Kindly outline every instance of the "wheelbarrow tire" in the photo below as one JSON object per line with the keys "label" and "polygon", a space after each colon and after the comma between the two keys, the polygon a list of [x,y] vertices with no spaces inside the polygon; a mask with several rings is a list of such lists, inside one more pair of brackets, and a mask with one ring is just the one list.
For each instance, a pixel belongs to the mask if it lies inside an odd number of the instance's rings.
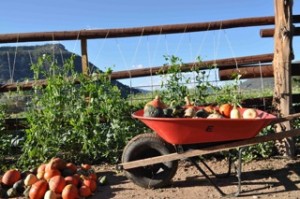
{"label": "wheelbarrow tire", "polygon": [[[178,161],[170,161],[168,162],[160,163],[143,167],[139,167],[130,169],[124,171],[127,178],[137,185],[141,187],[148,188],[159,188],[164,187],[170,184],[171,180],[176,173],[178,166]],[[147,133],[138,135],[131,140],[126,146],[123,151],[122,158],[122,162],[127,162],[131,161],[144,159],[162,155],[166,155],[175,152],[175,148],[171,144],[167,143],[162,139],[156,135],[152,133]]]}

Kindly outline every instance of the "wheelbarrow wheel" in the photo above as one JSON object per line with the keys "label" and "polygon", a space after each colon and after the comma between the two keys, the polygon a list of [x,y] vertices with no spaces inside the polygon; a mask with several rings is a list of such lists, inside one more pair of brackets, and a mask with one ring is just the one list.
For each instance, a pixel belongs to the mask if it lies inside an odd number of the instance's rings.
{"label": "wheelbarrow wheel", "polygon": [[[157,164],[125,170],[125,174],[127,178],[137,185],[146,188],[158,188],[163,187],[168,185],[176,173],[178,166],[178,161],[172,161],[168,162],[160,163]],[[145,134],[141,134],[133,138],[126,146],[123,151],[122,158],[122,162],[127,162],[131,161],[144,159],[162,155],[166,155],[175,152],[175,148],[170,144],[166,143],[166,142],[156,135],[152,133],[147,133]]]}

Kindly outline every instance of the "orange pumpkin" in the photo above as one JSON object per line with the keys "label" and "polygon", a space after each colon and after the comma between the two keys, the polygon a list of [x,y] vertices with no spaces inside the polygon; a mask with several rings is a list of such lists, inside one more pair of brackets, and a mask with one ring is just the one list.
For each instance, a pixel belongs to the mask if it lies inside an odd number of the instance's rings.
{"label": "orange pumpkin", "polygon": [[3,176],[2,178],[2,182],[4,185],[11,186],[16,182],[20,180],[21,179],[21,175],[20,171],[19,171],[15,169],[11,169],[7,171],[6,171]]}
{"label": "orange pumpkin", "polygon": [[95,181],[97,180],[97,174],[93,172],[94,173],[90,173],[89,176],[89,178]]}
{"label": "orange pumpkin", "polygon": [[55,192],[56,193],[61,193],[66,184],[64,177],[58,175],[56,176],[52,176],[54,177],[50,178],[49,183],[49,189]]}
{"label": "orange pumpkin", "polygon": [[81,179],[79,174],[75,174],[71,177],[73,177],[75,181],[75,182],[76,187],[79,183]]}
{"label": "orange pumpkin", "polygon": [[159,96],[156,96],[154,99],[146,104],[145,107],[149,105],[150,105],[156,108],[162,108],[162,109],[167,108],[167,107],[162,101]]}
{"label": "orange pumpkin", "polygon": [[61,174],[61,172],[59,170],[55,169],[50,169],[52,170],[47,170],[44,175],[44,179],[48,181],[51,180],[49,179],[55,176],[60,176]]}
{"label": "orange pumpkin", "polygon": [[222,104],[219,108],[219,113],[223,115],[223,116],[228,118],[230,117],[230,113],[233,108],[233,106],[231,104],[227,103],[226,104]]}
{"label": "orange pumpkin", "polygon": [[91,165],[89,164],[83,164],[85,163],[81,164],[81,168],[84,170],[88,170],[91,169]]}
{"label": "orange pumpkin", "polygon": [[74,186],[78,186],[79,180],[73,176],[68,176],[64,178],[65,180],[66,185],[71,184],[76,185]]}
{"label": "orange pumpkin", "polygon": [[62,199],[79,199],[79,195],[77,187],[71,184],[67,185],[66,185],[63,190],[61,196],[62,194]]}
{"label": "orange pumpkin", "polygon": [[40,180],[36,182],[35,182],[30,189],[29,194],[29,198],[32,199],[43,199],[45,194],[48,189],[48,183],[44,180]]}
{"label": "orange pumpkin", "polygon": [[79,195],[82,197],[89,197],[92,193],[89,187],[88,187],[84,185],[80,187],[79,191]]}
{"label": "orange pumpkin", "polygon": [[43,163],[40,165],[39,166],[37,169],[37,173],[44,172],[45,172],[45,169],[46,165],[47,164]]}
{"label": "orange pumpkin", "polygon": [[77,172],[77,166],[73,163],[70,162],[66,164],[66,168],[70,169],[73,173],[73,174]]}
{"label": "orange pumpkin", "polygon": [[66,168],[66,163],[63,159],[59,158],[52,158],[48,164],[46,166],[45,171],[52,170],[50,169],[64,170],[62,169]]}
{"label": "orange pumpkin", "polygon": [[82,183],[84,185],[88,187],[89,187],[92,192],[95,192],[97,187],[96,181],[91,179],[85,178]]}

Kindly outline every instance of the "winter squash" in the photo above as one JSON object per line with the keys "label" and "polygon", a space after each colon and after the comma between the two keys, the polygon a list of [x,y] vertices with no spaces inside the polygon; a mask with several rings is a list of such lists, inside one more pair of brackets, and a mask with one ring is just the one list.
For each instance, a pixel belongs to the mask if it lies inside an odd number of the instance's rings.
{"label": "winter squash", "polygon": [[164,115],[163,113],[163,109],[162,109],[159,107],[155,107],[151,105],[147,105],[144,109],[144,115],[142,116],[147,117],[160,117]]}
{"label": "winter squash", "polygon": [[186,104],[185,106],[185,110],[184,117],[186,117],[190,118],[194,117],[196,112],[195,113],[195,108],[193,104],[191,102],[188,96],[186,96],[185,99]]}
{"label": "winter squash", "polygon": [[163,109],[168,107],[162,102],[162,101],[159,96],[156,96],[153,100],[147,103],[144,108],[147,106],[150,106],[148,105],[155,107],[155,108],[159,108]]}
{"label": "winter squash", "polygon": [[65,180],[66,185],[71,184],[76,185],[74,186],[78,186],[79,181],[78,178],[77,178],[73,176],[68,176],[64,178]]}
{"label": "winter squash", "polygon": [[2,178],[2,182],[4,185],[11,186],[15,183],[21,179],[21,175],[20,171],[19,171],[15,169],[11,169],[7,171],[6,171],[3,176]]}
{"label": "winter squash", "polygon": [[25,180],[21,179],[20,180],[14,183],[12,188],[16,190],[16,192],[20,194],[24,192],[25,188],[24,189],[25,185],[24,187],[24,181]]}
{"label": "winter squash", "polygon": [[63,159],[56,157],[57,158],[52,158],[48,164],[47,164],[45,169],[46,173],[47,171],[52,169],[63,170],[65,167],[66,169],[66,163]]}
{"label": "winter squash", "polygon": [[67,185],[66,185],[63,190],[62,193],[62,199],[79,199],[79,195],[77,187],[71,184]]}
{"label": "winter squash", "polygon": [[70,162],[66,164],[66,168],[71,170],[73,173],[73,174],[76,173],[77,169],[77,167],[74,163]]}
{"label": "winter squash", "polygon": [[230,118],[233,119],[240,119],[241,117],[241,115],[237,107],[235,106],[237,105],[234,105],[230,113]]}
{"label": "winter squash", "polygon": [[95,181],[97,180],[97,174],[93,172],[89,174],[89,178]]}
{"label": "winter squash", "polygon": [[64,177],[57,175],[58,176],[54,176],[51,178],[50,179],[48,183],[49,183],[49,189],[55,192],[56,193],[61,193],[66,184]]}
{"label": "winter squash", "polygon": [[82,184],[88,187],[89,187],[92,192],[96,191],[97,186],[96,181],[91,179],[86,178],[84,179]]}
{"label": "winter squash", "polygon": [[26,197],[24,198],[29,198],[29,192],[31,188],[31,186],[27,186],[29,187],[26,187],[23,193],[23,195]]}
{"label": "winter squash", "polygon": [[39,166],[37,169],[37,173],[44,172],[45,172],[45,169],[46,165],[47,164],[43,163],[40,165]]}
{"label": "winter squash", "polygon": [[226,104],[222,104],[219,108],[219,110],[220,114],[221,114],[225,117],[229,118],[230,117],[230,113],[233,107],[231,104],[227,103]]}
{"label": "winter squash", "polygon": [[16,197],[18,193],[17,192],[15,188],[11,187],[12,188],[9,188],[6,192],[7,197],[10,198]]}
{"label": "winter squash", "polygon": [[224,117],[220,114],[216,112],[209,114],[207,118],[210,119],[219,119]]}
{"label": "winter squash", "polygon": [[44,198],[45,199],[57,199],[58,198],[57,194],[53,191],[51,190],[49,190],[45,193]]}
{"label": "winter squash", "polygon": [[51,180],[49,179],[55,176],[60,176],[61,174],[61,172],[59,170],[55,169],[50,169],[52,170],[47,170],[44,175],[44,179],[48,181]]}
{"label": "winter squash", "polygon": [[177,101],[173,100],[171,103],[169,108],[172,109],[172,117],[180,118],[184,116],[185,109],[180,104],[179,105]]}
{"label": "winter squash", "polygon": [[48,183],[44,180],[38,180],[37,182],[33,184],[29,191],[29,198],[32,199],[40,199],[44,198],[44,196],[46,192],[48,189]]}
{"label": "winter squash", "polygon": [[90,170],[91,169],[91,165],[86,163],[82,163],[81,166],[82,169],[85,170]]}
{"label": "winter squash", "polygon": [[258,116],[257,115],[256,109],[252,108],[246,108],[248,109],[244,110],[243,115],[242,115],[244,119],[254,119]]}
{"label": "winter squash", "polygon": [[79,195],[82,197],[89,197],[92,193],[89,187],[86,186],[84,185],[80,187],[79,190]]}
{"label": "winter squash", "polygon": [[209,114],[206,110],[205,112],[205,109],[202,108],[198,110],[195,114],[196,117],[199,118],[207,118]]}
{"label": "winter squash", "polygon": [[213,105],[208,105],[203,108],[206,112],[211,113],[213,113],[215,109]]}
{"label": "winter squash", "polygon": [[36,177],[34,174],[28,174],[24,180],[24,185],[26,186],[30,186],[36,182],[37,181],[38,181],[37,175]]}
{"label": "winter squash", "polygon": [[44,176],[45,172],[43,171],[39,172],[38,172],[36,176],[38,179],[44,179]]}

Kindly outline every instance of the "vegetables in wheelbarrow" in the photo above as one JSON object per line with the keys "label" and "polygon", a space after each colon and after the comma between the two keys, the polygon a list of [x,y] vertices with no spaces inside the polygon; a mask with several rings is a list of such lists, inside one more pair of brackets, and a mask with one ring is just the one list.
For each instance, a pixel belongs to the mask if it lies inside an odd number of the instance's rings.
{"label": "vegetables in wheelbarrow", "polygon": [[198,118],[207,118],[209,115],[209,113],[203,108],[199,110],[195,113],[195,117]]}
{"label": "vegetables in wheelbarrow", "polygon": [[188,96],[186,96],[185,99],[186,104],[184,108],[185,109],[184,113],[184,117],[190,118],[194,117],[196,112],[195,109],[194,105],[192,104]]}
{"label": "vegetables in wheelbarrow", "polygon": [[159,96],[156,96],[153,100],[149,102],[145,105],[144,109],[148,106],[152,106],[156,108],[160,108],[163,109],[168,107],[162,102],[162,101]]}
{"label": "vegetables in wheelbarrow", "polygon": [[161,117],[165,114],[163,114],[163,110],[159,107],[155,107],[151,105],[147,105],[146,107],[145,105],[144,112],[144,117]]}
{"label": "vegetables in wheelbarrow", "polygon": [[179,118],[180,118],[184,116],[184,108],[174,100],[175,101],[172,101],[169,108],[172,109],[172,117]]}
{"label": "vegetables in wheelbarrow", "polygon": [[252,108],[250,108],[246,109],[243,113],[243,118],[246,119],[254,119],[258,116],[257,115],[256,109]]}
{"label": "vegetables in wheelbarrow", "polygon": [[154,99],[146,104],[144,107],[144,116],[147,117],[161,117],[165,114],[163,114],[163,109],[167,108],[167,107],[161,100],[159,96],[156,96],[155,99]]}
{"label": "vegetables in wheelbarrow", "polygon": [[234,106],[230,113],[230,118],[233,119],[240,119],[241,117],[241,115],[237,107],[236,106],[235,104]]}
{"label": "vegetables in wheelbarrow", "polygon": [[224,117],[228,118],[230,117],[230,113],[233,108],[233,106],[231,104],[227,103],[220,105],[219,109],[220,115],[221,113]]}
{"label": "vegetables in wheelbarrow", "polygon": [[213,119],[219,119],[224,117],[220,114],[221,113],[216,112],[212,113],[206,118]]}

